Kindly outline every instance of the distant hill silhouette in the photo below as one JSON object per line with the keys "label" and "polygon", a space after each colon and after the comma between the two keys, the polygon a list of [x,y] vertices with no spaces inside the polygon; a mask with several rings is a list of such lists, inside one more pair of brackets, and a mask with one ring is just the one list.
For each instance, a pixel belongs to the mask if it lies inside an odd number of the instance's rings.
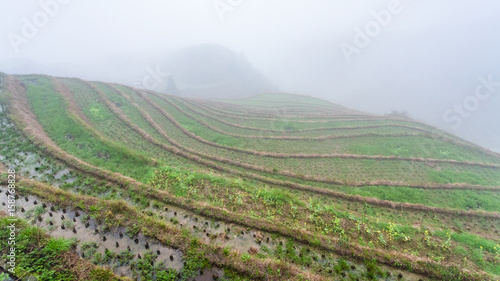
{"label": "distant hill silhouette", "polygon": [[247,61],[243,54],[238,54],[228,48],[217,45],[207,44],[194,46],[184,48],[176,52],[161,65],[161,69],[169,73],[176,86],[177,92],[172,94],[184,96],[216,98],[214,97],[241,97],[269,92],[273,90],[274,86],[255,68]]}

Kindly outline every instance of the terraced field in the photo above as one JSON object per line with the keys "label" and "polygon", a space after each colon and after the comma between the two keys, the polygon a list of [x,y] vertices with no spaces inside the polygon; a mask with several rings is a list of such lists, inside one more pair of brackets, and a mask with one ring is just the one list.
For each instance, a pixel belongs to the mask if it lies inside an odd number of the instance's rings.
{"label": "terraced field", "polygon": [[[17,276],[32,276],[44,280],[461,280],[499,280],[500,269],[500,155],[427,125],[399,116],[379,116],[356,111],[315,98],[283,94],[270,94],[235,100],[208,100],[181,98],[115,84],[36,75],[12,76],[1,74],[1,136],[2,202],[8,202],[9,185],[15,175],[17,229]],[[2,204],[0,266],[6,269],[9,206]]]}

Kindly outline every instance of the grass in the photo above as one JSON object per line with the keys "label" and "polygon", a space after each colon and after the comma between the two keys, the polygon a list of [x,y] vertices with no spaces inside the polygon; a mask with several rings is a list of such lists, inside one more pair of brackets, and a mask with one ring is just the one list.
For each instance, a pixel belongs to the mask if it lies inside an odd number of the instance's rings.
{"label": "grass", "polygon": [[[228,125],[221,122],[216,119],[207,118],[201,114],[192,107],[188,105],[187,101],[176,99],[168,99],[193,117],[192,118],[196,120],[202,120],[211,126],[212,126],[226,132],[230,132],[238,135],[247,136],[257,135],[260,136],[281,136],[285,133],[280,131],[276,132],[272,132],[261,130],[265,128],[256,128],[253,130],[246,129]],[[315,137],[329,135],[343,135],[358,132],[370,132],[374,133],[379,132],[393,133],[414,132],[414,130],[404,130],[392,121],[388,121],[373,129],[349,129],[342,127],[338,130],[317,130],[297,131],[290,131],[286,132],[286,135],[304,137]],[[274,123],[272,123],[274,129]]]}
{"label": "grass", "polygon": [[143,279],[148,280],[152,280],[173,281],[177,280],[178,272],[173,269],[164,268],[166,267],[161,263],[155,263],[158,256],[151,251],[147,251],[144,255],[142,259],[133,262],[130,267],[134,273],[134,277]]}
{"label": "grass", "polygon": [[[352,165],[332,165],[333,163],[346,161],[350,159],[279,159],[279,164],[277,164],[278,160],[267,157],[261,157],[254,155],[243,154],[236,152],[218,148],[207,144],[201,143],[187,136],[158,113],[156,109],[151,107],[148,103],[141,102],[139,97],[135,95],[134,99],[137,99],[141,106],[148,108],[148,112],[170,135],[174,139],[185,146],[205,154],[222,157],[229,159],[242,159],[244,163],[277,168],[281,170],[288,170],[293,172],[295,167],[302,169],[307,168],[307,170],[314,171],[316,175],[326,175],[331,174],[333,166],[336,170],[340,168],[346,169],[357,168]],[[427,182],[427,175],[418,175],[415,173],[433,169],[419,163],[413,163],[406,161],[399,161],[405,164],[401,165],[395,161],[386,161],[390,165],[379,166],[374,169],[369,165],[360,167],[369,170],[373,172],[365,174],[370,178],[377,174],[388,179],[387,177],[398,179],[405,177],[411,176],[421,181]],[[376,163],[379,161],[373,160],[355,160],[349,162],[355,162],[359,167],[359,163]],[[353,173],[348,170],[340,174],[349,176],[354,175],[358,177],[366,173]],[[392,172],[381,173],[380,169],[386,169]],[[404,167],[411,169],[411,173],[408,172]],[[401,174],[394,174],[394,170],[400,173]],[[476,169],[478,167],[470,167]],[[311,164],[317,162],[317,164]]]}
{"label": "grass", "polygon": [[488,185],[488,181],[483,178],[480,174],[469,171],[462,171],[462,172],[450,170],[446,170],[436,171],[434,170],[429,173],[429,177],[435,182],[444,184],[465,182],[478,185]]}
{"label": "grass", "polygon": [[[284,191],[285,195],[278,189],[269,190],[265,188],[260,188],[247,182],[230,181],[223,179],[215,179],[211,176],[183,172],[172,168],[166,168],[155,174],[150,183],[160,189],[168,189],[175,193],[178,187],[182,187],[185,192],[178,195],[197,200],[201,200],[226,209],[241,213],[245,216],[254,216],[272,221],[276,225],[301,229],[306,225],[305,229],[313,232],[336,237],[349,237],[349,241],[356,241],[360,237],[369,241],[377,241],[376,246],[383,248],[398,249],[403,252],[410,247],[414,253],[425,253],[424,255],[431,257],[441,252],[442,248],[430,249],[424,246],[424,231],[401,223],[407,222],[409,218],[406,214],[399,220],[399,224],[391,222],[381,222],[380,209],[374,208],[368,205],[364,207],[361,214],[356,215],[350,212],[339,212],[340,206],[329,206],[316,199],[311,199],[307,202],[303,199]],[[288,242],[288,260],[300,263],[290,249],[290,242]],[[285,249],[277,246],[275,256],[280,257],[286,253]],[[241,210],[241,205],[249,205],[253,206],[250,211]],[[478,265],[488,271],[487,265],[478,261]],[[466,242],[454,240],[464,247],[468,246]],[[438,233],[434,233],[435,239],[443,239]],[[493,245],[491,240],[483,240],[491,245]],[[474,234],[469,237],[480,237]],[[203,181],[210,178],[210,182]],[[226,187],[231,185],[232,189]]]}
{"label": "grass", "polygon": [[[171,167],[165,167],[157,171],[150,179],[148,183],[156,188],[169,191],[176,196],[182,196],[200,200],[207,199],[216,204],[219,200],[218,195],[227,196],[238,205],[243,205],[243,197],[248,196],[256,199],[260,199],[262,203],[275,206],[281,206],[288,204],[305,205],[295,195],[283,189],[275,188],[270,188],[266,186],[257,186],[249,184],[240,180],[233,180],[206,174],[179,170]],[[213,193],[214,189],[218,189],[219,192]]]}
{"label": "grass", "polygon": [[[280,136],[283,132],[264,132],[228,126],[217,119],[262,129],[308,129],[376,124],[405,124],[435,130],[417,123],[379,118],[368,121],[339,119],[328,122],[296,122],[320,120],[329,109],[349,116],[349,110],[318,100],[295,95],[285,102],[281,101],[284,95],[261,96],[234,102],[244,107],[228,104],[209,104],[198,107],[181,100],[169,97],[165,100],[146,93],[151,103],[127,87],[93,82],[89,84],[73,79],[60,79],[70,90],[91,127],[87,127],[70,114],[63,96],[55,92],[49,78],[37,76],[20,76],[25,84],[31,108],[49,136],[62,149],[93,165],[140,180],[144,185],[125,182],[118,185],[78,173],[75,182],[62,184],[60,189],[28,188],[24,189],[59,204],[78,206],[110,227],[125,226],[131,234],[143,233],[160,240],[163,244],[180,247],[184,254],[186,265],[180,275],[186,280],[214,261],[222,262],[229,271],[287,280],[291,264],[305,270],[300,274],[291,275],[299,281],[303,273],[319,273],[329,277],[343,273],[346,278],[384,279],[388,275],[379,266],[384,263],[409,271],[424,272],[438,279],[458,279],[463,268],[473,273],[482,271],[499,276],[498,227],[493,219],[478,215],[473,218],[459,216],[455,213],[431,213],[415,209],[378,207],[359,200],[346,200],[343,194],[358,195],[403,203],[412,203],[443,208],[500,212],[498,191],[415,189],[403,185],[432,183],[439,184],[465,183],[483,186],[500,186],[499,168],[434,162],[416,162],[397,160],[324,158],[320,159],[276,158],[233,151],[201,141],[198,137],[222,146],[284,153],[347,153],[464,160],[499,164],[499,157],[489,155],[479,148],[423,137],[357,137],[324,141],[302,140],[274,140],[231,136],[211,130],[198,121],[203,121],[226,132],[243,135]],[[175,218],[162,218],[159,212],[171,204],[195,214],[219,221],[225,221],[253,231],[271,231],[284,245],[266,245],[255,255],[244,252],[237,253],[229,246],[220,247],[200,238],[199,234]],[[130,262],[131,252],[98,254],[92,244],[85,246],[88,259],[99,264],[125,264],[132,266],[134,273],[147,279],[174,280],[179,273],[156,266],[154,253],[147,254],[141,261]],[[386,134],[413,131],[409,128],[387,126],[378,128],[290,132],[291,136],[349,135],[354,133],[375,132]],[[28,142],[22,143],[13,128],[6,128],[1,140],[8,148],[0,150],[12,162],[19,157],[17,152],[38,150]],[[315,114],[317,110],[321,118],[295,117],[271,123],[266,119],[274,106],[286,106],[292,114]],[[65,255],[73,241],[60,239],[45,240],[43,249],[50,255]],[[337,196],[316,194],[313,190],[301,190],[283,182],[299,183],[340,192]],[[349,261],[340,259],[327,265],[318,260],[325,250],[345,256]],[[390,181],[401,184],[352,187],[357,182],[376,180]],[[137,103],[167,134],[168,138],[161,135],[133,103]],[[174,140],[185,154],[176,155],[156,143],[171,147]],[[110,273],[94,268],[89,274],[103,278]],[[154,141],[121,118],[121,113],[150,136]],[[263,109],[246,118],[246,110],[251,111],[248,104]],[[51,161],[40,166],[39,171],[51,171]],[[320,182],[319,178],[339,181],[337,185]],[[255,175],[263,176],[276,181],[255,180]],[[158,105],[175,120],[170,119],[153,105]],[[349,270],[352,261],[362,270]],[[431,260],[428,264],[417,260],[422,257]],[[213,119],[205,118],[202,114],[217,116]],[[38,208],[33,214],[42,214],[44,210]],[[231,168],[223,172],[212,168]],[[9,151],[19,143],[20,149]],[[45,182],[54,182],[48,176]],[[261,267],[268,262],[273,266]]]}
{"label": "grass", "polygon": [[[87,263],[82,260],[71,260],[70,256],[71,248],[75,241],[59,238],[52,238],[47,235],[44,230],[37,227],[31,226],[24,220],[18,220],[16,223],[16,242],[15,246],[16,258],[16,264],[15,271],[17,276],[31,276],[40,280],[80,280],[89,278],[89,275],[93,275],[93,280],[119,280],[110,270],[98,268]],[[0,219],[0,249],[0,254],[5,261],[7,252],[11,247],[7,245],[10,235],[10,229],[5,226],[12,224],[5,216]],[[68,265],[77,262],[76,266],[69,269]]]}
{"label": "grass", "polygon": [[[409,137],[361,137],[345,139],[325,140],[314,143],[317,145],[310,145],[312,141],[296,141],[262,139],[257,142],[251,139],[240,138],[236,139],[233,137],[215,132],[196,122],[175,108],[168,105],[158,98],[152,97],[155,102],[160,103],[165,108],[187,129],[193,133],[209,141],[228,146],[258,150],[271,150],[275,152],[290,153],[323,153],[327,151],[339,153],[347,153],[369,155],[379,155],[409,157],[434,157],[438,159],[450,159],[462,161],[466,160],[475,161],[488,159],[488,162],[499,163],[498,157],[486,157],[483,153],[461,149],[449,143],[424,137],[415,136]],[[269,121],[275,126],[277,121]],[[293,121],[289,125],[294,125]]]}
{"label": "grass", "polygon": [[[72,117],[64,110],[60,110],[66,107],[62,97],[55,94],[48,78],[38,77],[38,84],[27,84],[27,94],[33,111],[42,125],[44,129],[57,144],[66,151],[89,163],[142,180],[152,171],[151,162],[147,159],[132,151],[123,145],[105,143],[99,140],[87,131]],[[101,119],[108,115],[99,115]],[[25,76],[24,79],[29,79],[31,76]]]}
{"label": "grass", "polygon": [[280,189],[260,188],[262,189],[258,189],[256,196],[261,199],[265,202],[272,205],[283,205],[293,203],[297,204],[301,204],[299,200],[292,194],[291,193],[284,190]]}
{"label": "grass", "polygon": [[227,100],[225,99],[222,101],[237,104],[257,106],[272,106],[284,104],[283,100],[287,100],[288,103],[296,105],[313,105],[333,107],[339,107],[334,105],[323,100],[308,96],[296,95],[287,94],[283,93],[271,93],[273,94],[258,95],[246,98],[234,100]]}
{"label": "grass", "polygon": [[[281,159],[277,160],[269,157],[261,157],[253,155],[244,154],[215,147],[198,142],[186,136],[177,128],[162,122],[160,122],[167,132],[172,132],[171,136],[184,145],[204,153],[212,155],[232,159],[242,159],[244,163],[257,165],[300,173],[305,170],[310,171],[312,176],[326,176],[332,174],[332,168],[337,178],[347,177],[346,180],[350,181],[349,176],[354,176],[358,177],[366,175],[371,181],[376,175],[388,180],[404,179],[409,177],[413,177],[423,183],[431,181],[427,173],[433,169],[421,163],[414,163],[407,161],[384,161],[389,165],[378,165],[379,161],[375,160],[361,160],[347,161],[350,159]],[[486,175],[489,184],[495,185],[500,183],[500,179],[497,172]],[[448,164],[444,164],[442,166],[451,166],[455,169],[478,170],[488,172],[488,168],[470,167],[464,167]],[[175,112],[174,108],[158,99],[154,101],[166,108],[168,108],[169,112]],[[331,165],[339,162],[352,162],[356,164]],[[355,170],[361,169],[373,171],[360,173]],[[161,116],[153,115],[156,120],[162,119]],[[347,171],[338,171],[334,171],[341,168]],[[153,113],[155,109],[147,110]],[[384,172],[380,170],[386,170],[389,172]],[[421,172],[421,175],[416,174]],[[272,150],[273,148],[267,148]]]}
{"label": "grass", "polygon": [[397,202],[405,202],[419,204],[436,207],[443,207],[466,210],[482,210],[487,211],[500,212],[500,206],[498,203],[500,199],[498,192],[484,191],[456,190],[427,190],[403,187],[374,186],[357,188],[346,186],[338,189],[346,193],[370,197]]}
{"label": "grass", "polygon": [[355,154],[372,155],[391,155],[403,157],[417,157],[441,159],[451,159],[461,161],[473,161],[480,162],[484,161],[492,163],[499,163],[498,157],[489,157],[478,151],[468,150],[458,146],[438,140],[428,138],[419,136],[413,136],[411,137],[382,137],[377,139],[369,138],[358,138],[350,140],[347,146],[346,152]]}
{"label": "grass", "polygon": [[500,255],[500,246],[498,242],[475,235],[472,235],[468,233],[459,233],[451,231],[439,231],[434,234],[441,237],[445,238],[448,233],[452,240],[463,244],[467,246],[471,249],[483,250],[491,253]]}
{"label": "grass", "polygon": [[66,251],[70,250],[72,245],[76,242],[75,241],[64,239],[66,238],[50,238],[46,243],[45,250],[44,248],[46,254],[59,254]]}

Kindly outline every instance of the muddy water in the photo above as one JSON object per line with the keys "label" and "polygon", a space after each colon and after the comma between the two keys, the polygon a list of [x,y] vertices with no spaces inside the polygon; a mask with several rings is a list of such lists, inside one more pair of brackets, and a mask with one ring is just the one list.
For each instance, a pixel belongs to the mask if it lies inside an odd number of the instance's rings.
{"label": "muddy water", "polygon": [[206,269],[200,272],[198,276],[193,279],[189,280],[192,281],[204,281],[223,280],[228,280],[227,278],[221,279],[224,275],[224,270],[220,268],[214,267],[210,268],[212,269]]}
{"label": "muddy water", "polygon": [[179,208],[169,206],[162,209],[148,208],[143,212],[151,212],[181,228],[183,227],[191,230],[191,232],[207,243],[214,243],[225,246],[229,246],[234,249],[242,253],[246,253],[252,248],[260,250],[261,246],[265,245],[269,247],[274,245],[270,243],[266,241],[272,241],[270,235],[264,236],[261,232],[245,228],[240,226],[219,221],[210,220],[203,217],[194,215]]}
{"label": "muddy water", "polygon": [[15,145],[26,140],[19,135],[11,134],[13,125],[5,116],[4,114],[0,114],[0,144],[1,148],[0,153],[0,161],[9,169],[15,169],[17,173],[25,177],[40,181],[49,182],[53,185],[58,186],[67,183],[72,183],[77,179],[64,165],[51,163],[44,157],[39,155],[34,151],[24,151]]}
{"label": "muddy water", "polygon": [[17,173],[27,178],[34,179],[38,181],[50,181],[52,185],[59,186],[65,183],[73,183],[76,179],[76,177],[71,175],[69,168],[64,168],[58,165],[53,165],[44,158],[35,153],[22,151],[17,153],[14,158],[7,162],[6,165],[9,169],[15,169]]}
{"label": "muddy water", "polygon": [[[262,249],[265,247],[273,253],[279,244],[285,252],[287,239],[279,238],[268,233],[257,231],[229,223],[207,219],[201,216],[195,215],[177,207],[164,206],[161,208],[147,208],[142,212],[155,214],[159,218],[173,223],[180,228],[187,228],[195,235],[206,242],[223,246],[228,246],[242,253],[257,253],[264,256],[270,256]],[[334,270],[334,266],[338,263],[341,257],[330,252],[320,251],[310,247],[295,243],[294,250],[298,257],[301,252],[311,257],[312,261],[311,267],[318,268],[317,272],[323,273],[328,275],[340,277]],[[380,266],[381,270],[390,272],[391,276],[381,280],[408,280],[412,281],[425,280],[422,276],[406,272],[402,272],[386,266]],[[350,274],[362,280],[367,270],[364,264],[347,261],[349,269],[344,273],[346,277]],[[310,267],[303,267],[304,271]],[[398,278],[400,273],[403,278]],[[209,279],[199,279],[202,280],[211,280]]]}
{"label": "muddy water", "polygon": [[[182,270],[182,253],[165,247],[153,241],[149,241],[142,235],[130,237],[122,227],[105,232],[93,219],[81,221],[87,214],[80,211],[79,216],[72,210],[55,209],[51,211],[52,205],[47,204],[47,212],[41,215],[42,222],[31,210],[42,204],[38,199],[38,205],[34,205],[35,197],[22,197],[17,200],[18,212],[23,208],[22,216],[26,217],[40,226],[49,230],[52,236],[70,238],[75,237],[82,242],[78,244],[76,251],[81,255],[83,242],[95,242],[98,246],[98,250],[103,256],[106,249],[118,253],[128,249],[135,255],[133,259],[137,260],[139,254],[143,257],[146,251],[146,241],[148,241],[149,249],[155,253],[160,252],[157,262],[164,262],[167,267]],[[264,256],[273,256],[263,250],[264,246],[273,254],[279,244],[285,252],[287,239],[279,238],[268,233],[245,228],[234,224],[211,220],[188,212],[180,208],[168,206],[160,208],[146,208],[143,212],[153,214],[163,220],[171,222],[180,229],[185,228],[205,242],[229,247],[242,253],[258,254]],[[311,257],[312,262],[310,266],[314,271],[333,276],[341,277],[335,272],[334,267],[339,261],[339,256],[295,243],[294,248],[295,253],[298,257],[301,252]],[[392,268],[381,266],[382,270],[391,272],[391,276],[382,280],[424,280],[421,276],[396,270]],[[346,276],[349,274],[363,280],[366,273],[366,267],[361,263],[347,262],[349,269],[342,273]],[[211,280],[215,277],[223,277],[222,270],[215,268],[202,270],[194,280]],[[128,266],[108,265],[113,268],[115,273],[126,276],[131,276],[132,272]],[[1,192],[0,197],[0,202],[5,202],[5,192]],[[66,224],[65,229],[60,228],[62,224]],[[402,279],[397,276],[401,273]],[[170,260],[172,254],[174,261]],[[310,267],[302,267],[306,270]]]}
{"label": "muddy water", "polygon": [[[166,247],[155,241],[141,234],[134,236],[130,236],[124,227],[120,227],[109,230],[104,230],[101,225],[91,218],[85,212],[64,208],[59,208],[49,203],[44,203],[39,199],[32,196],[21,196],[16,201],[16,216],[25,218],[33,224],[47,230],[47,233],[53,237],[76,238],[78,241],[76,251],[81,257],[83,252],[82,248],[83,244],[94,243],[97,245],[96,251],[100,253],[103,257],[106,249],[112,252],[117,253],[129,250],[134,254],[134,260],[144,257],[148,250],[158,255],[156,263],[164,263],[165,267],[174,269],[179,272],[183,266],[183,255],[181,251]],[[132,277],[133,273],[128,265],[107,264],[116,273],[120,275]],[[4,188],[1,188],[0,198],[0,202],[7,202],[7,196]],[[1,203],[0,210],[7,211],[7,207]]]}

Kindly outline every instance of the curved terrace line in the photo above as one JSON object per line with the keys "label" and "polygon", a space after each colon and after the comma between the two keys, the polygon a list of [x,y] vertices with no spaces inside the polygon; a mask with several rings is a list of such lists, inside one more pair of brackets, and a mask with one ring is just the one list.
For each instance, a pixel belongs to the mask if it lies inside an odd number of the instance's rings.
{"label": "curved terrace line", "polygon": [[[367,117],[363,116],[363,118],[359,118],[347,119],[338,118],[326,120],[287,120],[285,116],[283,121],[287,122],[302,123],[324,123],[344,121],[362,121],[385,120],[390,120],[399,121],[403,119],[397,118],[391,118],[375,116]],[[276,118],[262,118],[244,117],[235,115],[227,114],[222,114],[215,112],[211,109],[200,103],[196,102],[191,102],[200,108],[202,108],[206,111],[216,116],[234,119],[244,120],[265,121],[281,121]]]}
{"label": "curved terrace line", "polygon": [[[299,176],[297,174],[288,172],[278,172],[278,174],[289,177],[306,180],[331,184],[361,187],[366,186],[400,186],[423,189],[443,189],[484,190],[495,191],[500,190],[500,187],[462,184],[427,184],[415,185],[399,182],[383,181],[348,182],[337,180],[314,177],[309,175]],[[223,163],[230,164],[242,168],[267,173],[273,173],[272,169],[268,169],[258,166],[247,164],[221,157],[209,155],[184,146],[180,144],[169,136],[147,113],[134,102],[126,94],[115,87],[112,86],[115,90],[128,100],[133,106],[140,111],[143,116],[166,140],[177,148],[188,153]],[[128,125],[134,128],[141,131],[141,134],[149,136],[149,135],[130,121],[113,103],[104,101],[105,103],[110,105],[112,110],[116,110],[119,115],[120,119]],[[209,166],[220,170],[220,166],[213,163]],[[133,90],[147,101],[145,97],[139,92]],[[165,112],[171,119],[168,119],[172,122],[173,118]],[[241,175],[241,171],[237,171],[237,175]],[[166,150],[171,148],[163,146]],[[235,170],[229,169],[233,174]]]}
{"label": "curved terrace line", "polygon": [[[265,120],[276,119],[277,114],[274,112],[260,113],[246,109],[247,110],[239,110],[236,112],[231,110],[227,107],[211,100],[186,99],[201,106],[208,111],[220,116],[231,117],[235,116],[241,119],[252,120]],[[342,114],[334,111],[330,114],[308,114],[290,115],[286,115],[290,112],[297,112],[294,110],[289,108],[285,108],[281,111],[275,110],[283,113],[286,117],[285,118],[319,119],[325,119],[332,118],[333,120],[337,119],[359,117],[380,117],[375,115],[365,114]],[[308,113],[320,110],[316,108],[311,108],[311,110],[303,111],[304,113]],[[210,103],[211,107],[203,106]],[[225,111],[220,108],[228,108]],[[249,117],[247,116],[257,116],[255,117]],[[299,121],[297,120],[290,120],[293,121]],[[241,114],[242,111],[245,114]],[[382,115],[380,118],[384,118]]]}
{"label": "curved terrace line", "polygon": [[[185,99],[181,99],[174,96],[168,96],[174,99],[193,112],[204,117],[223,124],[233,127],[248,130],[263,132],[282,133],[282,134],[291,133],[302,132],[325,131],[352,129],[361,128],[361,127],[378,126],[376,125],[360,126],[330,127],[325,127],[294,130],[279,130],[258,128],[236,124],[223,120],[201,112],[188,105],[188,101]],[[418,127],[414,127],[414,129],[429,133],[435,135],[439,139],[449,143],[475,149],[486,155],[500,157],[500,154],[476,145],[468,141],[455,136],[451,136],[432,126],[412,120],[405,120],[405,121],[431,128],[443,133],[441,135],[426,129]],[[147,91],[148,93],[156,95],[160,98],[165,99],[164,96],[151,91]],[[405,126],[407,125],[389,124],[385,124],[382,126],[387,126],[391,125],[398,126]],[[380,120],[371,120],[375,122]]]}
{"label": "curved terrace line", "polygon": [[372,159],[389,161],[393,160],[404,161],[453,164],[457,165],[474,166],[492,168],[500,168],[500,164],[493,164],[469,161],[461,161],[449,159],[439,159],[416,157],[404,157],[394,156],[372,155],[348,154],[303,154],[297,153],[291,154],[260,151],[237,148],[218,144],[206,140],[192,133],[186,129],[174,118],[162,108],[156,104],[144,95],[139,93],[149,104],[155,108],[164,116],[168,119],[186,135],[202,143],[215,147],[231,151],[244,153],[246,154],[266,157],[275,158],[295,158],[299,159],[318,158],[329,158],[352,159],[364,159],[362,160]]}
{"label": "curved terrace line", "polygon": [[296,140],[319,141],[335,139],[366,137],[396,137],[417,136],[428,137],[426,138],[436,139],[436,136],[421,128],[404,125],[391,124],[387,125],[374,125],[364,126],[340,127],[343,129],[365,129],[376,128],[393,127],[409,129],[426,132],[424,133],[396,133],[392,134],[388,133],[384,134],[372,133],[367,133],[347,135],[339,135],[341,136],[331,135],[314,137],[304,136],[270,136],[248,135],[242,135],[229,133],[209,124],[206,122],[197,118],[180,107],[167,99],[163,99],[167,102],[188,117],[199,123],[201,125],[213,131],[229,136],[238,138],[261,139],[288,140]]}
{"label": "curved terrace line", "polygon": [[[434,133],[426,129],[420,127],[416,127],[407,125],[397,124],[368,125],[360,126],[354,126],[332,127],[325,127],[305,129],[293,130],[283,130],[265,129],[253,127],[245,126],[228,122],[224,120],[219,119],[199,111],[188,105],[186,99],[181,99],[174,96],[168,96],[175,100],[187,108],[191,111],[199,115],[204,117],[226,125],[238,128],[255,131],[280,133],[284,134],[289,133],[303,132],[322,131],[327,131],[355,129],[376,128],[379,126],[384,127],[392,126],[397,127],[402,127],[416,130],[429,133],[434,134]],[[164,96],[151,91],[147,91],[148,93],[153,94],[157,96],[162,99],[167,100]],[[404,121],[413,123],[420,124],[413,121],[401,120],[392,120],[395,121]],[[379,120],[372,120],[375,121],[381,121]],[[426,126],[428,125],[422,124]]]}
{"label": "curved terrace line", "polygon": [[[139,185],[144,185],[132,178],[97,167],[87,163],[69,154],[60,148],[50,139],[42,128],[29,108],[27,98],[21,85],[18,80],[14,81],[7,81],[11,83],[18,83],[13,85],[11,91],[18,93],[17,98],[11,98],[11,105],[13,109],[14,120],[19,126],[27,137],[35,141],[37,145],[45,148],[47,153],[66,164],[83,172],[89,173],[99,178],[109,180],[123,186],[133,183]],[[286,186],[343,199],[350,201],[364,202],[382,207],[397,208],[421,211],[432,211],[445,214],[470,216],[475,217],[500,218],[500,213],[468,210],[462,210],[432,207],[419,204],[401,203],[356,195],[350,195],[325,189],[321,189],[289,182],[282,182],[254,174],[250,174],[215,165],[210,162],[189,154],[177,149],[173,148],[173,152],[193,160],[200,161],[199,163],[207,165],[223,171],[233,171],[238,175],[250,177],[261,181],[280,186]],[[149,121],[155,122],[151,118]]]}

